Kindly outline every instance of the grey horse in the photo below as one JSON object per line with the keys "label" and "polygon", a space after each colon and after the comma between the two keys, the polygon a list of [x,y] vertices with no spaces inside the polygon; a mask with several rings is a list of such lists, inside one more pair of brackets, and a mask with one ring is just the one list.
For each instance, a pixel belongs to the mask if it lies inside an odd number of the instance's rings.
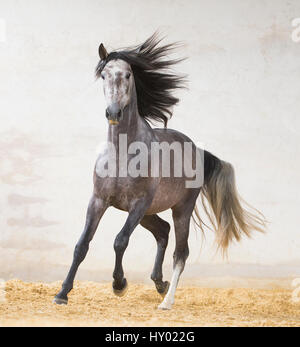
{"label": "grey horse", "polygon": [[[173,91],[184,86],[185,77],[174,74],[170,68],[179,61],[168,58],[168,54],[175,48],[177,44],[161,45],[156,33],[141,45],[123,50],[108,53],[102,43],[99,48],[100,60],[96,68],[96,76],[103,79],[104,93],[107,105],[105,114],[109,124],[107,142],[96,162],[94,173],[94,189],[88,208],[84,230],[75,248],[72,265],[59,293],[55,297],[54,302],[58,304],[68,304],[68,293],[73,289],[73,282],[80,263],[84,260],[100,220],[107,208],[111,206],[128,212],[127,220],[115,239],[114,245],[115,255],[115,266],[113,274],[113,292],[120,297],[126,293],[127,284],[122,265],[122,259],[132,233],[138,224],[149,230],[157,241],[157,251],[155,263],[151,278],[154,282],[157,290],[164,298],[158,309],[171,309],[177,285],[189,253],[188,241],[191,216],[203,231],[203,224],[196,206],[196,199],[201,195],[204,209],[215,230],[217,243],[224,252],[232,240],[239,240],[243,234],[249,236],[252,230],[264,231],[264,218],[255,210],[251,212],[243,207],[235,186],[234,171],[232,165],[219,159],[207,151],[201,150],[184,134],[167,128],[167,123],[172,113],[171,108],[180,101],[173,95]],[[170,229],[169,223],[160,218],[157,214],[171,208],[174,222],[176,245],[173,257],[173,272],[171,282],[163,281],[162,267]],[[191,149],[185,166],[190,166],[190,170],[181,170],[182,176],[177,173],[184,163],[180,160],[183,153],[174,143],[184,146],[189,143]],[[153,162],[154,144],[168,144],[172,153],[168,156],[159,155]],[[195,166],[201,175],[200,183],[187,185],[191,180],[191,173],[195,172]],[[154,121],[163,121],[164,128],[153,128],[149,125]],[[163,172],[166,162],[170,168],[168,176]],[[131,174],[127,167],[131,165],[135,169]],[[119,142],[125,136],[127,141]]]}

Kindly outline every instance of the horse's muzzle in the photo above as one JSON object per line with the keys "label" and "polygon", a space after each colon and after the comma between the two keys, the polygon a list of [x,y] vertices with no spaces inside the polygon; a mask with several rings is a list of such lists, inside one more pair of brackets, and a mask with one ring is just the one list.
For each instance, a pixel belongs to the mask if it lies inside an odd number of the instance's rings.
{"label": "horse's muzzle", "polygon": [[106,110],[106,117],[111,125],[115,125],[119,124],[119,122],[122,118],[123,114],[123,110],[118,107],[119,106],[114,105],[109,107]]}

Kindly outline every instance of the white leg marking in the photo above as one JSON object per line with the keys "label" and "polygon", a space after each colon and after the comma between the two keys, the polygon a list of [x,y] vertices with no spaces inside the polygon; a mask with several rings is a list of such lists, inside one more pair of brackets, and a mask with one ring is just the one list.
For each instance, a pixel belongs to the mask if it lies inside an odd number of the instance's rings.
{"label": "white leg marking", "polygon": [[180,264],[176,264],[175,268],[174,268],[170,285],[169,289],[163,301],[158,307],[160,309],[166,310],[170,310],[171,309],[173,304],[174,304],[174,298],[179,279],[181,273],[183,268],[183,265],[179,263]]}

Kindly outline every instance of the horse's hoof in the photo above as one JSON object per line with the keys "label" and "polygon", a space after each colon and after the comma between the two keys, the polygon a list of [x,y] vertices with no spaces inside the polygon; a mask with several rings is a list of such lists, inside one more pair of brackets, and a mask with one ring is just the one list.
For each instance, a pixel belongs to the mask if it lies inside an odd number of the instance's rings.
{"label": "horse's hoof", "polygon": [[60,305],[67,305],[68,303],[68,298],[64,299],[65,298],[60,298],[56,296],[55,297],[53,300],[53,303]]}
{"label": "horse's hoof", "polygon": [[114,287],[114,282],[113,285],[113,291],[116,296],[123,297],[127,292],[128,288],[128,284],[126,279],[124,277],[123,281],[124,285],[123,283],[123,288],[119,289]]}
{"label": "horse's hoof", "polygon": [[171,310],[172,306],[172,304],[163,302],[158,306],[158,309],[163,310]]}
{"label": "horse's hoof", "polygon": [[159,288],[157,288],[158,293],[164,298],[168,291],[170,284],[170,282],[166,281],[164,283],[163,281],[163,286]]}

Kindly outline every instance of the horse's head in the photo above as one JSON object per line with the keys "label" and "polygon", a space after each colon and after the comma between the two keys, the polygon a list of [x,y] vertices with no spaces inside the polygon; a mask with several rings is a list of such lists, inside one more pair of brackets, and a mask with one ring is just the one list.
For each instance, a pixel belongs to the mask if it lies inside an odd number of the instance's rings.
{"label": "horse's head", "polygon": [[[119,123],[123,116],[124,108],[128,105],[130,101],[134,83],[133,74],[131,68],[129,64],[123,60],[116,57],[116,59],[112,59],[107,62],[102,70],[100,75],[103,81],[104,96],[105,96],[107,106],[106,111],[106,116],[109,121],[109,123],[114,125]],[[108,55],[106,50],[102,43],[99,48],[99,54],[101,61],[105,62]]]}
{"label": "horse's head", "polygon": [[[177,47],[177,44],[169,44],[162,46],[158,45],[161,41],[157,32],[140,45],[108,53],[102,43],[99,47],[99,52],[100,60],[96,67],[96,77],[103,78],[104,92],[107,104],[106,114],[111,124],[117,124],[122,117],[124,109],[128,107],[128,105],[132,106],[130,114],[137,114],[142,118],[150,122],[155,121],[163,122],[166,127],[168,120],[172,115],[172,107],[178,103],[179,99],[172,92],[185,86],[185,76],[175,74],[170,68],[182,60],[169,58],[170,53]],[[124,117],[127,113],[128,112],[124,112]]]}

